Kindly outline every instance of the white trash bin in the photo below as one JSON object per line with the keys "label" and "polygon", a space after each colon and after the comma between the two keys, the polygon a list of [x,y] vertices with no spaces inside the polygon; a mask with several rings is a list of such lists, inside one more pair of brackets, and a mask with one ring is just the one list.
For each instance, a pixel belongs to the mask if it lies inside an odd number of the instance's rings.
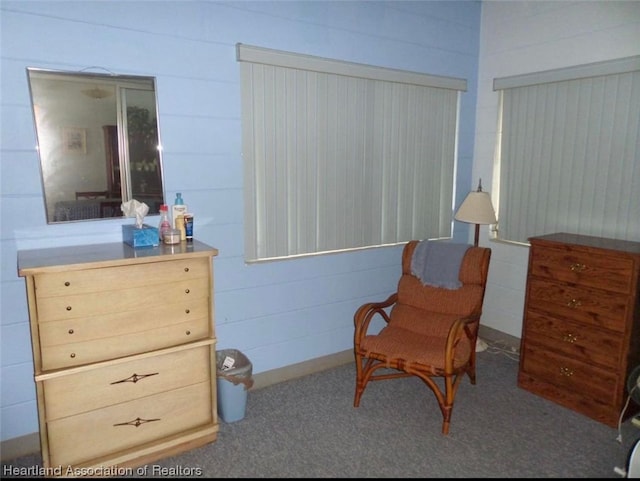
{"label": "white trash bin", "polygon": [[245,415],[248,391],[253,385],[252,370],[252,364],[247,357],[243,353],[236,349],[224,349],[216,352],[217,376],[217,399],[218,413],[222,420],[228,423],[234,422],[243,419]]}

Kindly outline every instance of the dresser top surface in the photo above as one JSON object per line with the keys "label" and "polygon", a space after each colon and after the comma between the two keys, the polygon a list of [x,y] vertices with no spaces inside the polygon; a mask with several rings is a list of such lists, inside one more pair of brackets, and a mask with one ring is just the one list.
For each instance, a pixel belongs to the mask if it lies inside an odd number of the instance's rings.
{"label": "dresser top surface", "polygon": [[167,245],[163,244],[153,247],[134,248],[123,242],[47,248],[18,251],[18,273],[21,277],[43,272],[74,269],[94,268],[152,262],[159,262],[196,257],[215,257],[219,250],[199,241],[195,240],[189,243],[184,242],[174,245]]}
{"label": "dresser top surface", "polygon": [[640,242],[636,242],[616,239],[567,233],[555,233],[551,234],[532,237],[528,240],[532,243],[552,243],[569,244],[591,248],[605,249],[613,251],[624,252],[631,254],[640,255]]}

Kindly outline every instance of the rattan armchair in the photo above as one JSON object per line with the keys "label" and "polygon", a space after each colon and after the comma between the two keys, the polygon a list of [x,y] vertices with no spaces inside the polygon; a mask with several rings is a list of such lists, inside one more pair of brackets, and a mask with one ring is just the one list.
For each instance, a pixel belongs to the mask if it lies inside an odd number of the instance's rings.
{"label": "rattan armchair", "polygon": [[[413,274],[411,269],[412,257],[419,241],[413,240],[404,247],[402,258],[402,275],[399,281],[397,291],[384,301],[364,304],[355,313],[354,349],[356,364],[356,383],[354,406],[358,408],[363,393],[369,381],[376,381],[411,376],[419,377],[434,393],[443,417],[442,434],[448,434],[456,392],[465,374],[469,376],[471,384],[476,384],[476,344],[488,273],[491,252],[489,248],[469,246],[460,262],[459,279],[461,287],[454,289],[425,285],[419,277]],[[373,334],[368,332],[371,321],[379,316],[386,322],[380,332]]]}

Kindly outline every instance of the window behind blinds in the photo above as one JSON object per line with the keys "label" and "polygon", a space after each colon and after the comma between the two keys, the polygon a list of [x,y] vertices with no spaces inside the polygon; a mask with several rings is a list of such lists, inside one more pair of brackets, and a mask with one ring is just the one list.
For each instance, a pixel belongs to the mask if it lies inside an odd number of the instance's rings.
{"label": "window behind blinds", "polygon": [[300,55],[239,44],[237,51],[241,69],[243,145],[245,176],[245,248],[247,261],[286,257],[400,243],[413,239],[450,237],[456,153],[459,90],[466,90],[466,81]]}
{"label": "window behind blinds", "polygon": [[565,232],[640,241],[640,56],[495,80],[494,87],[502,93],[502,106],[500,154],[496,168],[499,173],[499,224],[498,237],[504,240],[526,243],[531,236],[555,232]]}

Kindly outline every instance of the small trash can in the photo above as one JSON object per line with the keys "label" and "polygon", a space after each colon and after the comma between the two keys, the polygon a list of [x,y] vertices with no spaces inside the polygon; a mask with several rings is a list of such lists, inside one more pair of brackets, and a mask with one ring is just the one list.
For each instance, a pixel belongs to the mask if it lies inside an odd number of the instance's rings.
{"label": "small trash can", "polygon": [[218,413],[222,420],[228,423],[234,422],[243,419],[245,415],[248,390],[253,386],[252,369],[252,364],[246,356],[240,351],[236,349],[225,349],[216,352],[217,378],[217,390],[218,394],[217,399]]}

